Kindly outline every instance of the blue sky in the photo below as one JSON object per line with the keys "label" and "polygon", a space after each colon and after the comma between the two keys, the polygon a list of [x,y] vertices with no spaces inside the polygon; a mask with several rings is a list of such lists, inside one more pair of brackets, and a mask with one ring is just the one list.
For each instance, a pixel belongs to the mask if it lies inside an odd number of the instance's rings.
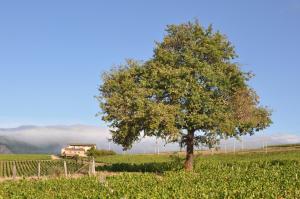
{"label": "blue sky", "polygon": [[241,63],[244,70],[251,70],[257,75],[250,83],[259,94],[263,105],[267,105],[274,110],[273,117],[274,124],[266,132],[300,134],[299,120],[300,110],[299,106],[300,64],[300,2],[289,0],[216,1],[193,1],[189,0],[181,1],[91,1],[61,1],[57,0],[45,1],[18,1],[14,0],[6,1],[2,0],[0,6],[0,127],[10,127],[20,125],[84,124],[106,126],[103,122],[94,116],[98,110],[97,102],[93,96],[97,95],[97,88],[100,83],[100,74],[117,64],[123,63],[126,58],[144,60],[152,56],[154,41],[161,41],[166,24],[176,24],[197,18],[205,26],[212,23],[215,28],[226,34],[235,46],[239,57],[237,61]]}

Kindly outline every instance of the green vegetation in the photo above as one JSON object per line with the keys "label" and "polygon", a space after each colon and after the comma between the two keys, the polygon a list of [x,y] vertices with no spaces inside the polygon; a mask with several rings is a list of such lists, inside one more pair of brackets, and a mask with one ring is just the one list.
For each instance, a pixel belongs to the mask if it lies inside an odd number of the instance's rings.
{"label": "green vegetation", "polygon": [[[63,161],[61,160],[19,160],[15,161],[0,161],[0,177],[12,177],[13,175],[13,167],[14,163],[16,165],[17,175],[18,176],[20,177],[37,176],[38,170],[38,162],[40,162],[41,170],[41,176],[52,175],[59,175],[63,174]],[[80,168],[81,164],[78,164],[74,161],[68,160],[67,163],[68,171],[69,173],[73,173]]]}
{"label": "green vegetation", "polygon": [[116,152],[112,151],[112,150],[96,149],[93,147],[89,150],[88,149],[87,155],[91,157],[99,157],[111,155],[116,155]]}
{"label": "green vegetation", "polygon": [[[204,198],[242,198],[300,198],[300,156],[299,152],[293,151],[292,152],[266,153],[252,153],[235,155],[231,154],[227,154],[207,156],[200,156],[195,159],[194,172],[189,173],[170,169],[160,173],[119,173],[113,176],[85,177],[77,179],[67,179],[63,178],[37,181],[33,180],[7,181],[1,183],[0,190],[0,198],[96,198]],[[147,164],[167,164],[173,161],[165,156],[157,162],[153,162],[155,155],[149,156],[148,163],[146,160],[147,155],[124,155],[123,160],[120,155],[117,156],[104,157],[112,160],[105,160],[118,164],[123,163],[140,165]],[[116,157],[122,162],[117,162]]]}
{"label": "green vegetation", "polygon": [[24,160],[51,160],[51,156],[46,154],[0,154],[0,161],[7,161]]}
{"label": "green vegetation", "polygon": [[166,154],[157,155],[155,154],[127,154],[123,155],[120,155],[106,156],[95,158],[96,162],[105,163],[130,163],[135,164],[146,163],[150,163],[165,162],[170,160],[170,155]]}

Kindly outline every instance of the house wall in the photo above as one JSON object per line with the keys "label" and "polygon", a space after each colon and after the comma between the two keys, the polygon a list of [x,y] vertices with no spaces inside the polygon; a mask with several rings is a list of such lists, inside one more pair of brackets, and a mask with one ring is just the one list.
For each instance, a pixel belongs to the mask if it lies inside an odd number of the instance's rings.
{"label": "house wall", "polygon": [[88,150],[92,148],[92,146],[70,146],[70,145],[66,147],[61,150],[61,155],[64,156],[64,155],[67,156],[71,157],[77,155],[82,156],[80,157],[84,157],[88,156],[86,154]]}

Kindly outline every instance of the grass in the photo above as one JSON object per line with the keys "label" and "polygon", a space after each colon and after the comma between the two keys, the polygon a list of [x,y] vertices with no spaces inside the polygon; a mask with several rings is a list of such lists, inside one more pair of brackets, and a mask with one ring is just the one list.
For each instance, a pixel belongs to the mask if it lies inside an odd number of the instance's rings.
{"label": "grass", "polygon": [[293,147],[291,148],[295,147],[294,148],[300,147],[300,143],[295,143],[297,144],[285,144],[273,145],[267,146],[270,147],[280,147],[278,148],[285,147]]}
{"label": "grass", "polygon": [[224,154],[226,153],[212,155],[208,155],[204,156],[200,155],[197,158],[201,160],[216,161],[216,160],[221,161],[254,161],[263,160],[267,161],[276,159],[285,160],[295,160],[300,161],[300,151],[298,150],[290,151],[286,151],[282,150],[284,151],[271,151],[267,153],[263,152],[250,152],[244,153],[246,152],[236,153],[237,154],[232,153]]}
{"label": "grass", "polygon": [[0,154],[0,161],[9,161],[26,160],[51,160],[51,156],[47,154]]}

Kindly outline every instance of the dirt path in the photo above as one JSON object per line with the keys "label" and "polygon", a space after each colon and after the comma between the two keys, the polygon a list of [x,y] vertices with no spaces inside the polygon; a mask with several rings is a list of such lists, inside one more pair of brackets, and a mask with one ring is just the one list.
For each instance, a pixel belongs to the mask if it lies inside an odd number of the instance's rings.
{"label": "dirt path", "polygon": [[61,158],[55,155],[51,155],[51,159],[53,160],[57,160],[61,159]]}

